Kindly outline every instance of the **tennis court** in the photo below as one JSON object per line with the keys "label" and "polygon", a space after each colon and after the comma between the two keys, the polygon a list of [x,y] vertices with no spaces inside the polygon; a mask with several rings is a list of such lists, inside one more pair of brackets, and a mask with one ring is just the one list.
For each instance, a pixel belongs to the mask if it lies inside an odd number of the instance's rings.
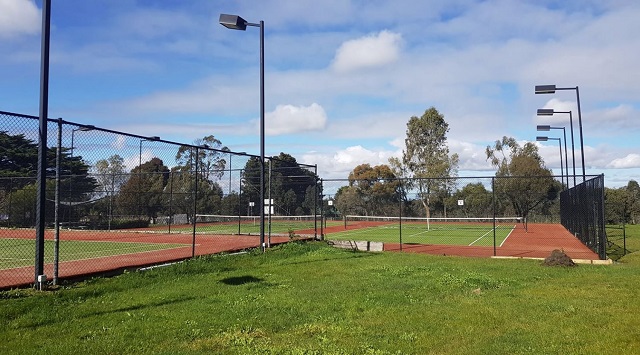
{"label": "tennis court", "polygon": [[[107,241],[88,241],[64,240],[59,242],[59,262],[65,262],[75,260],[82,260],[119,255],[140,253],[161,250],[184,247],[184,244],[160,243],[121,242]],[[33,255],[35,248],[35,240],[31,239],[10,238],[6,238],[2,240],[2,248],[0,248],[0,269],[8,269],[33,265]],[[54,240],[45,240],[44,249],[45,256],[44,263],[50,263],[54,262]]]}
{"label": "tennis court", "polygon": [[[412,220],[408,218],[400,221],[398,217],[348,217],[340,226],[327,226],[324,231],[326,239],[337,240],[383,242],[383,251],[389,251],[479,257],[510,257],[545,258],[555,249],[561,249],[574,260],[600,260],[599,256],[560,224],[548,223],[528,223],[526,227],[517,219],[510,218],[496,219],[495,223],[487,221],[461,221],[431,219],[428,226],[424,219]],[[495,248],[493,242],[495,231]]]}
{"label": "tennis court", "polygon": [[392,243],[457,245],[466,246],[494,246],[494,240],[496,245],[502,245],[515,229],[524,228],[519,218],[499,218],[495,220],[487,218],[410,218],[388,217],[354,216],[346,216],[342,230],[334,228],[327,228],[327,239],[340,240],[363,240],[375,242]]}
{"label": "tennis court", "polygon": [[[59,278],[65,278],[92,275],[125,268],[133,268],[187,259],[196,256],[235,251],[260,247],[260,235],[220,235],[216,234],[168,233],[150,230],[129,230],[109,231],[87,230],[61,230],[59,246]],[[35,229],[0,229],[0,288],[15,287],[32,283],[34,278]],[[54,230],[45,230],[44,272],[50,280],[54,274]],[[273,245],[290,241],[288,236],[273,236],[268,239],[268,244]]]}

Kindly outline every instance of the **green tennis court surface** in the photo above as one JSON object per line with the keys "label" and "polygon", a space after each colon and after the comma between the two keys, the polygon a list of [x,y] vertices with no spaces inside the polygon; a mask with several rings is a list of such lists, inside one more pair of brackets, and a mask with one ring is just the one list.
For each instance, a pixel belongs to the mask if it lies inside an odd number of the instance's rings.
{"label": "green tennis court surface", "polygon": [[[256,235],[260,233],[260,216],[228,216],[206,215],[198,215],[198,220],[195,227],[196,233],[217,234],[223,235],[248,234]],[[274,234],[289,234],[287,233],[307,230],[320,229],[320,218],[315,219],[315,216],[272,216],[270,221],[267,215],[265,218],[265,231],[270,231]],[[180,232],[193,232],[193,225],[178,225],[176,226],[171,226],[171,231]],[[329,221],[326,225],[342,225],[343,221]],[[168,232],[168,226],[161,228],[154,228],[154,231],[161,232]]]}
{"label": "green tennis court surface", "polygon": [[[59,261],[62,262],[136,253],[183,247],[186,246],[183,244],[142,243],[130,242],[81,241],[67,241],[59,241]],[[0,240],[0,269],[7,269],[20,267],[33,266],[34,260],[35,241],[32,239],[24,239],[4,238]],[[45,240],[45,263],[52,263],[54,258],[54,241]]]}
{"label": "green tennis court surface", "polygon": [[515,224],[494,226],[490,224],[480,223],[476,224],[468,223],[450,223],[442,224],[432,223],[428,226],[423,223],[402,223],[395,222],[382,224],[368,224],[364,223],[353,226],[349,229],[337,232],[329,232],[325,238],[336,240],[356,240],[391,243],[399,243],[401,238],[403,243],[455,245],[478,246],[494,246],[494,229],[495,233],[496,245],[501,245],[504,241],[515,228],[523,228]]}

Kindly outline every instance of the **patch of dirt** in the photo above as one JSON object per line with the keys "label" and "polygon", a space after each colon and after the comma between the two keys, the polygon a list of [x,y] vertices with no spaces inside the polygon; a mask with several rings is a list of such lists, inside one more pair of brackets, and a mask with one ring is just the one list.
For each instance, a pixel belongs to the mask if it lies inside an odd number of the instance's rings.
{"label": "patch of dirt", "polygon": [[567,267],[578,266],[573,261],[563,250],[556,249],[551,252],[551,255],[544,259],[543,265],[548,266],[569,266]]}

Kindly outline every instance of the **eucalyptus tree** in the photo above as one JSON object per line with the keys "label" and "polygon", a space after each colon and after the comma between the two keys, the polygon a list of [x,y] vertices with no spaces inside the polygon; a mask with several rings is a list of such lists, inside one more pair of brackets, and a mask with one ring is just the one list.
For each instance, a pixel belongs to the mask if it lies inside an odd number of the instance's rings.
{"label": "eucalyptus tree", "polygon": [[511,204],[517,216],[526,218],[534,208],[550,203],[556,199],[561,188],[561,184],[553,179],[551,170],[546,167],[543,159],[538,152],[538,148],[534,143],[528,142],[521,146],[514,138],[505,136],[500,140],[495,141],[494,145],[486,147],[486,157],[497,170],[496,174],[495,189],[497,194],[506,198]]}
{"label": "eucalyptus tree", "polygon": [[450,154],[446,136],[449,130],[449,126],[444,117],[436,108],[430,107],[420,117],[412,116],[407,124],[406,136],[402,162],[413,178],[410,187],[417,189],[417,195],[423,205],[427,219],[431,216],[431,210],[433,199],[437,196],[447,196],[453,191],[458,171],[459,157],[456,153]]}

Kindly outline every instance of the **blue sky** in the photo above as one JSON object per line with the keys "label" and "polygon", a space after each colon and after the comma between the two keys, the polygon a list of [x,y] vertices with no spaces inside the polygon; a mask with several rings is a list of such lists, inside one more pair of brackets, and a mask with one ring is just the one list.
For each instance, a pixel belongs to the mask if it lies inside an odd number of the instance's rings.
{"label": "blue sky", "polygon": [[[506,0],[396,0],[392,1],[304,0],[192,0],[188,1],[132,0],[52,0],[52,15],[49,117],[188,143],[211,133],[233,150],[259,154],[259,30],[251,27],[245,32],[229,30],[218,24],[219,13],[239,14],[250,22],[265,21],[266,155],[289,153],[302,163],[317,164],[322,178],[344,178],[358,163],[385,164],[389,157],[402,155],[407,121],[434,105],[450,125],[448,140],[451,152],[460,154],[460,176],[487,176],[495,173],[485,158],[485,147],[505,135],[521,141],[535,141],[537,123],[569,127],[569,116],[535,117],[538,107],[573,112],[576,146],[579,150],[575,91],[559,91],[553,95],[534,95],[534,85],[550,84],[580,89],[587,174],[605,174],[606,185],[616,187],[640,178],[640,69],[640,3],[633,0],[510,1]],[[41,1],[21,0],[0,0],[0,110],[37,115],[39,104]],[[560,174],[557,141],[537,143],[548,167]],[[559,130],[547,135],[559,136]]]}

